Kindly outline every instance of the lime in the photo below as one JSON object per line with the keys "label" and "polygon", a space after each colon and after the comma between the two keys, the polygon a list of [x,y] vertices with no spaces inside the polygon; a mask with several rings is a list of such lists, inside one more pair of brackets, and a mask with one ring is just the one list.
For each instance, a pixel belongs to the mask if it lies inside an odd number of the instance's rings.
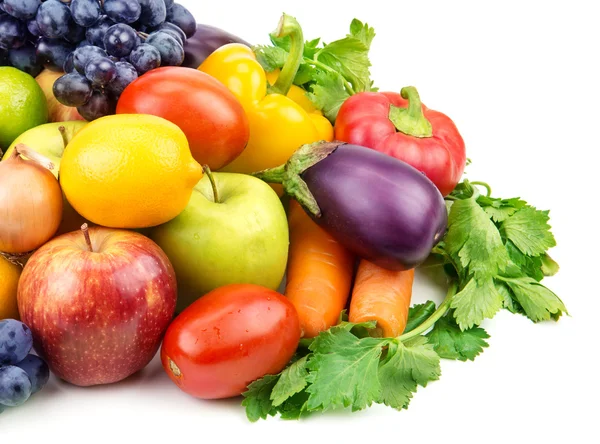
{"label": "lime", "polygon": [[48,114],[47,101],[41,88],[32,76],[13,67],[0,67],[0,149],[6,149],[21,134],[29,129],[47,122]]}

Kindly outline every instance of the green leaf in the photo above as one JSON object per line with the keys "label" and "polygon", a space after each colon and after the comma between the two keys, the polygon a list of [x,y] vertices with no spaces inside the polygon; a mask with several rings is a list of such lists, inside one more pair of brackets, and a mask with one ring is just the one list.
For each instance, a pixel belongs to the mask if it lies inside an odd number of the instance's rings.
{"label": "green leaf", "polygon": [[550,230],[548,211],[540,211],[530,206],[526,206],[515,213],[502,222],[502,228],[507,238],[512,241],[519,250],[525,254],[531,256],[537,256],[543,254],[550,248],[556,245],[555,239]]}
{"label": "green leaf", "polygon": [[279,407],[281,419],[288,420],[295,420],[309,415],[310,413],[307,409],[307,402],[310,395],[305,391],[301,391],[287,400]]}
{"label": "green leaf", "polygon": [[542,256],[528,256],[522,253],[514,244],[511,240],[507,240],[505,245],[509,256],[511,260],[516,266],[515,273],[519,276],[525,275],[531,277],[537,281],[541,281],[544,277],[544,274],[542,270]]}
{"label": "green leaf", "polygon": [[284,403],[288,399],[300,392],[306,387],[308,374],[307,365],[308,356],[305,356],[292,364],[281,372],[277,382],[273,388],[270,397],[273,406],[277,407]]}
{"label": "green leaf", "polygon": [[314,76],[316,83],[310,86],[311,92],[308,94],[310,99],[318,109],[322,110],[323,114],[332,122],[335,122],[339,109],[345,101],[350,96],[344,86],[343,80],[338,74],[326,71],[317,70]]}
{"label": "green leaf", "polygon": [[488,343],[484,340],[490,337],[482,328],[476,327],[465,330],[461,330],[451,315],[446,315],[438,320],[431,332],[427,334],[429,342],[440,357],[446,359],[453,359],[462,361],[473,360],[483,351],[483,348],[488,347]]}
{"label": "green leaf", "polygon": [[481,323],[486,318],[491,318],[503,307],[504,301],[503,295],[499,293],[494,282],[493,278],[489,277],[484,280],[471,279],[462,290],[455,295],[450,306],[454,309],[454,315],[458,324],[463,331]]}
{"label": "green leaf", "polygon": [[463,268],[466,272],[466,276],[474,275],[475,279],[484,283],[479,283],[479,287],[489,284],[490,278],[496,275],[509,264],[509,258],[498,229],[474,199],[454,201],[450,211],[448,223],[448,231],[445,241],[445,248],[459,268]]}
{"label": "green leaf", "polygon": [[350,27],[350,32],[349,37],[354,37],[358,39],[365,44],[365,46],[369,49],[374,38],[376,34],[373,28],[368,26],[368,24],[364,24],[356,18],[352,20]]}
{"label": "green leaf", "polygon": [[496,283],[496,288],[503,298],[503,304],[504,308],[514,314],[521,314],[526,315],[523,309],[519,303],[515,298],[513,292],[502,282],[498,282],[500,283]]}
{"label": "green leaf", "polygon": [[515,213],[521,208],[527,204],[518,198],[506,199],[501,199],[484,196],[479,196],[476,201],[481,205],[488,216],[491,217],[494,222],[501,222],[503,221]]}
{"label": "green leaf", "polygon": [[310,384],[306,389],[310,395],[308,401],[308,410],[326,410],[349,407],[354,411],[362,409],[370,405],[380,397],[381,388],[377,374],[382,348],[386,341],[374,338],[356,338],[345,326],[341,328],[334,327],[320,334],[311,345],[313,355],[308,364],[309,373],[308,380]]}
{"label": "green leaf", "polygon": [[283,67],[283,66],[288,55],[288,52],[278,47],[270,46],[255,46],[253,50],[256,56],[257,60],[261,65],[266,72],[270,72]]}
{"label": "green leaf", "polygon": [[519,278],[501,278],[514,294],[516,299],[522,307],[528,318],[535,322],[550,320],[551,318],[556,319],[563,313],[567,313],[567,309],[559,297],[550,290],[532,278],[528,277],[523,277]]}
{"label": "green leaf", "polygon": [[541,255],[542,265],[542,272],[544,276],[553,276],[558,272],[560,268],[558,263],[551,258],[548,254]]}
{"label": "green leaf", "polygon": [[368,57],[368,47],[360,39],[353,37],[346,37],[346,38],[335,41],[327,45],[316,53],[317,60],[338,72],[350,82],[356,92],[360,92],[368,90],[371,84],[369,68],[371,64]]}
{"label": "green leaf", "polygon": [[432,301],[427,301],[426,303],[420,304],[416,304],[410,307],[408,315],[408,319],[406,327],[403,333],[407,333],[423,323],[427,319],[435,312],[436,308],[436,304]]}
{"label": "green leaf", "polygon": [[406,409],[418,385],[425,387],[428,382],[439,379],[441,373],[440,364],[440,359],[430,344],[423,344],[421,339],[416,344],[408,347],[400,342],[394,342],[390,344],[385,360],[379,368],[379,378],[382,388],[380,402],[396,409]]}
{"label": "green leaf", "polygon": [[274,416],[277,412],[271,400],[271,393],[279,378],[279,375],[267,375],[251,383],[248,387],[247,391],[243,393],[244,399],[242,404],[246,409],[246,415],[251,422],[255,422],[262,418],[265,419],[270,415]]}
{"label": "green leaf", "polygon": [[320,38],[317,38],[310,41],[306,41],[304,45],[304,47],[303,56],[307,58],[312,59],[315,55],[318,49],[318,46],[320,42]]}

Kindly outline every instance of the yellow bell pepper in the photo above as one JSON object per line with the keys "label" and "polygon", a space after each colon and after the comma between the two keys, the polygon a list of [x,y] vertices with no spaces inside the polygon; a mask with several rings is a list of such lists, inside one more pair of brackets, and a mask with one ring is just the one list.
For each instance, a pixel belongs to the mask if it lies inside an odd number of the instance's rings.
{"label": "yellow bell pepper", "polygon": [[[250,173],[284,164],[300,146],[322,140],[333,141],[334,134],[332,124],[312,104],[302,89],[292,84],[302,57],[304,43],[301,28],[294,18],[284,14],[277,30],[278,37],[290,35],[291,41],[290,53],[281,71],[267,74],[257,60],[252,50],[247,46],[235,43],[226,45],[216,50],[202,63],[198,69],[214,77],[226,86],[239,100],[248,116],[250,128],[250,138],[247,146],[240,156],[221,170],[231,172]],[[272,83],[267,92],[268,80]]]}

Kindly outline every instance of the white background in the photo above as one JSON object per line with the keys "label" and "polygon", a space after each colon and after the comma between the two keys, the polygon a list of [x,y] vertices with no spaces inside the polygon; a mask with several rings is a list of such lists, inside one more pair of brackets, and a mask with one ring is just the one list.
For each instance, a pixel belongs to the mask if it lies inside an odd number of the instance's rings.
{"label": "white background", "polygon": [[[254,43],[265,43],[283,11],[297,17],[308,39],[320,36],[327,42],[343,37],[353,16],[369,23],[378,32],[372,47],[372,75],[380,89],[398,91],[403,85],[417,85],[424,103],[451,116],[461,132],[473,163],[468,169],[468,178],[490,182],[497,197],[522,197],[539,208],[551,210],[551,220],[558,245],[550,254],[561,264],[560,274],[544,282],[563,299],[571,314],[558,322],[535,325],[523,317],[502,313],[483,325],[491,335],[490,347],[472,363],[442,361],[442,378],[416,394],[408,410],[400,412],[377,406],[360,413],[334,413],[293,423],[274,419],[254,424],[248,423],[239,400],[199,401],[179,391],[163,372],[157,358],[139,374],[117,385],[80,389],[52,379],[48,386],[24,405],[0,414],[0,442],[118,443],[239,441],[248,442],[355,442],[378,439],[390,442],[502,442],[586,443],[598,440],[595,422],[598,414],[599,374],[595,321],[600,295],[598,288],[599,267],[595,257],[598,241],[598,201],[595,186],[599,178],[598,101],[600,26],[593,2],[513,1],[492,2],[422,1],[251,1],[243,2],[183,0],[200,21],[229,30]],[[441,291],[418,280],[413,301],[440,297]]]}

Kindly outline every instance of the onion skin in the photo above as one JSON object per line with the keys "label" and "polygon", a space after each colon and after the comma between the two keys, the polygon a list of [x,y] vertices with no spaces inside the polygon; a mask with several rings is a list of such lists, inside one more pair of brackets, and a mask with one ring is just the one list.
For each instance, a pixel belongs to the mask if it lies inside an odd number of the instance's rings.
{"label": "onion skin", "polygon": [[[0,251],[11,254],[21,254],[37,249],[54,236],[61,222],[63,206],[62,193],[59,183],[49,168],[53,164],[42,156],[19,144],[13,152],[12,156],[0,163]],[[25,159],[20,155],[30,154],[31,158]]]}

